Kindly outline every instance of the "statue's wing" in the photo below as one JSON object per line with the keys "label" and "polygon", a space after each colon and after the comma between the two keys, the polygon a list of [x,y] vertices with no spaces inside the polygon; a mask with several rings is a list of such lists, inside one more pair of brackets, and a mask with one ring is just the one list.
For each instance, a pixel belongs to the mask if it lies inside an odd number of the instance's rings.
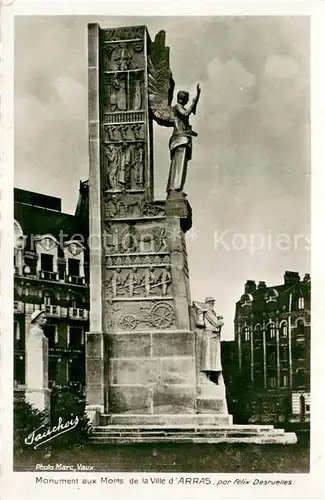
{"label": "statue's wing", "polygon": [[148,90],[149,106],[155,121],[160,125],[170,127],[174,125],[174,114],[171,105],[172,102],[175,83],[173,79],[169,63],[169,48],[165,46],[165,32],[161,31],[156,35],[155,40],[151,45],[150,50],[150,54],[148,57]]}

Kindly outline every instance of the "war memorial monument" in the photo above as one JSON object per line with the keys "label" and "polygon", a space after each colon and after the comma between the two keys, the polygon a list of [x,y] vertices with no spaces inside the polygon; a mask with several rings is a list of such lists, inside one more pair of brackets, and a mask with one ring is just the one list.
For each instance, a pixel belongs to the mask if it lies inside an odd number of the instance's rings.
{"label": "war memorial monument", "polygon": [[[296,443],[296,435],[271,426],[233,425],[227,408],[225,387],[223,382],[220,351],[220,337],[223,321],[214,310],[214,297],[200,298],[201,302],[191,302],[185,235],[191,227],[191,206],[183,190],[186,179],[187,166],[192,156],[192,140],[197,134],[190,126],[190,115],[199,112],[200,85],[191,101],[185,89],[174,94],[174,83],[169,63],[169,48],[165,46],[165,33],[160,31],[152,42],[145,26],[105,29],[92,23],[88,28],[90,196],[89,200],[90,262],[90,327],[86,342],[86,375],[87,411],[93,426],[92,440],[99,443],[168,442],[207,442]],[[153,121],[170,129],[170,168],[165,200],[154,200]]]}

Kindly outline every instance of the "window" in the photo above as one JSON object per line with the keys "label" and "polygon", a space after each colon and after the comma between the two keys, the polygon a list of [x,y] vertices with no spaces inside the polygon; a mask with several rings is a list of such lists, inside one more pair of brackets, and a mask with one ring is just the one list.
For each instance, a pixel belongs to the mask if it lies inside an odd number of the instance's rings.
{"label": "window", "polygon": [[68,381],[71,382],[79,382],[83,381],[84,377],[84,364],[82,360],[78,358],[74,358],[69,360],[68,373]]}
{"label": "window", "polygon": [[78,259],[70,258],[68,260],[68,274],[71,276],[80,276],[80,262]]}
{"label": "window", "polygon": [[280,335],[282,338],[286,338],[288,334],[287,322],[286,324],[286,322],[282,322],[280,326]]}
{"label": "window", "polygon": [[29,269],[28,274],[29,275],[35,276],[36,274],[36,259],[26,257],[25,260],[25,267],[24,265],[25,274],[27,274],[26,269]]}
{"label": "window", "polygon": [[268,379],[268,387],[271,388],[275,388],[277,384],[276,377],[274,376],[269,376]]}
{"label": "window", "polygon": [[267,357],[267,363],[270,365],[274,365],[276,362],[276,354],[275,350],[272,350],[268,352]]}
{"label": "window", "polygon": [[251,357],[250,356],[250,351],[246,350],[243,350],[242,354],[242,358],[243,362],[245,365],[246,366],[250,364]]}
{"label": "window", "polygon": [[20,385],[25,384],[25,360],[23,356],[22,355],[16,356],[15,354],[14,361],[14,379],[15,385]]}
{"label": "window", "polygon": [[70,326],[69,329],[69,346],[72,348],[80,349],[84,342],[83,341],[83,328],[81,327],[74,327]]}
{"label": "window", "polygon": [[52,383],[57,381],[58,358],[54,357],[49,357],[49,381]]}
{"label": "window", "polygon": [[261,348],[257,348],[259,349],[254,350],[254,365],[256,365],[257,369],[260,369],[263,365],[263,352]]}
{"label": "window", "polygon": [[278,406],[277,402],[272,400],[271,402],[270,400],[269,407],[269,411],[272,413],[277,413],[278,407]]}
{"label": "window", "polygon": [[304,309],[304,299],[303,297],[299,297],[298,300],[298,309]]}
{"label": "window", "polygon": [[264,376],[262,372],[258,372],[254,374],[255,387],[256,386],[258,388],[263,388],[264,386]]}
{"label": "window", "polygon": [[306,404],[305,406],[306,410],[306,412],[310,412],[310,404]]}
{"label": "window", "polygon": [[60,280],[64,280],[65,276],[65,265],[59,264],[58,267],[59,278]]}
{"label": "window", "polygon": [[18,321],[14,321],[14,340],[15,342],[19,342],[21,338],[20,335],[20,326]]}
{"label": "window", "polygon": [[249,342],[250,340],[250,333],[248,327],[244,327],[242,330],[243,336],[243,341],[245,342]]}
{"label": "window", "polygon": [[51,297],[49,293],[47,292],[45,292],[43,296],[43,301],[44,305],[49,306],[51,305]]}
{"label": "window", "polygon": [[77,309],[75,308],[83,309],[84,307],[84,300],[81,294],[73,294],[71,297],[71,307]]}
{"label": "window", "polygon": [[275,324],[273,323],[271,323],[267,325],[267,339],[275,339],[276,335],[275,330]]}
{"label": "window", "polygon": [[303,341],[299,341],[295,343],[293,347],[293,358],[295,359],[304,360],[306,356],[306,349],[305,342]]}
{"label": "window", "polygon": [[280,346],[280,361],[283,362],[287,362],[289,359],[289,355],[288,346]]}
{"label": "window", "polygon": [[45,334],[48,339],[49,343],[48,346],[50,348],[55,348],[58,341],[58,338],[56,325],[46,325],[44,331],[45,329]]}
{"label": "window", "polygon": [[303,320],[298,320],[297,324],[296,325],[296,331],[297,335],[299,335],[303,336],[305,332],[305,326]]}
{"label": "window", "polygon": [[289,378],[287,373],[283,373],[285,374],[281,374],[281,387],[288,387],[289,383]]}
{"label": "window", "polygon": [[305,370],[302,368],[300,368],[296,370],[295,377],[295,385],[298,387],[303,387],[305,384]]}
{"label": "window", "polygon": [[262,329],[260,325],[258,325],[255,327],[254,336],[255,341],[261,341],[263,337],[263,334]]}
{"label": "window", "polygon": [[51,255],[41,253],[41,269],[42,271],[53,272],[53,256]]}

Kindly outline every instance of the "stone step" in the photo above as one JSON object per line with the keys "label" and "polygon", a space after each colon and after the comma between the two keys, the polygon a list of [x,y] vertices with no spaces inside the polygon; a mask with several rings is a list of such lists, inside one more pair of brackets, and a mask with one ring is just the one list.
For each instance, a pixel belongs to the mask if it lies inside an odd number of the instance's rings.
{"label": "stone step", "polygon": [[193,414],[101,414],[99,422],[100,425],[130,425],[135,426],[158,425],[183,426],[187,424],[194,426],[203,424],[206,425],[232,425],[232,416],[227,414],[197,414],[191,413]]}
{"label": "stone step", "polygon": [[108,435],[98,436],[93,436],[90,438],[93,443],[98,444],[126,444],[149,443],[190,443],[213,444],[223,443],[264,444],[297,444],[297,438],[295,433],[285,433],[281,435],[266,435],[260,436],[256,435],[231,437],[226,435],[217,437],[197,437],[196,435],[178,436],[128,436],[112,437]]}
{"label": "stone step", "polygon": [[224,434],[231,435],[266,435],[264,434],[280,435],[284,435],[284,429],[277,429],[243,430],[221,429],[216,428],[212,429],[149,429],[144,430],[138,429],[118,429],[102,427],[93,428],[93,433],[97,435],[139,435],[143,436],[150,435],[190,435],[194,434],[197,435],[207,435],[205,434],[218,435]]}
{"label": "stone step", "polygon": [[110,439],[113,438],[144,438],[142,439],[150,438],[154,438],[167,437],[171,440],[182,438],[190,438],[194,437],[201,438],[213,438],[232,437],[236,438],[259,437],[283,437],[285,433],[277,432],[268,433],[268,432],[256,434],[248,434],[225,432],[214,432],[185,434],[183,433],[172,434],[166,433],[150,433],[144,434],[126,433],[113,433],[97,432],[92,435],[93,438],[102,438],[106,437]]}
{"label": "stone step", "polygon": [[193,430],[210,429],[214,430],[215,429],[227,430],[246,431],[246,430],[253,431],[270,430],[274,429],[274,425],[252,424],[234,424],[230,425],[208,424],[185,424],[178,426],[168,424],[154,425],[126,425],[113,424],[109,425],[101,425],[93,428],[98,429],[106,428],[104,429],[127,430],[150,430],[155,429],[186,430],[192,431]]}

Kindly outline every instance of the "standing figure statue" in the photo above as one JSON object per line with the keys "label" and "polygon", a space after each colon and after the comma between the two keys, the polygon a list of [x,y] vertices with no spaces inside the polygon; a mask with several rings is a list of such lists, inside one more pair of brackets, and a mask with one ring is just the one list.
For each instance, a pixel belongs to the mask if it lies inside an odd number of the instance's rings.
{"label": "standing figure statue", "polygon": [[48,340],[44,333],[44,328],[47,321],[45,312],[41,310],[37,310],[32,313],[30,317],[31,325],[26,345],[26,400],[40,411],[46,411],[49,415],[50,407],[50,392],[48,384]]}
{"label": "standing figure statue", "polygon": [[193,131],[188,118],[191,114],[195,115],[201,91],[199,84],[197,86],[196,95],[190,105],[186,108],[189,98],[189,92],[182,90],[177,93],[177,103],[172,107],[173,94],[175,83],[173,79],[169,64],[169,48],[165,46],[165,31],[160,31],[156,36],[153,44],[151,54],[148,59],[148,66],[149,70],[148,81],[148,93],[150,109],[154,120],[160,125],[174,128],[169,144],[171,162],[169,176],[167,186],[167,192],[174,191],[182,191],[186,180],[187,166],[188,162],[192,157],[192,137],[198,134]]}
{"label": "standing figure statue", "polygon": [[192,159],[192,136],[197,136],[197,133],[193,131],[189,123],[189,117],[191,113],[195,114],[201,90],[199,84],[197,86],[197,93],[190,106],[186,110],[185,106],[188,102],[189,98],[189,92],[180,90],[177,95],[177,104],[172,108],[174,113],[174,130],[169,142],[171,161],[169,176],[167,186],[167,192],[172,190],[177,191],[182,191],[186,180],[187,168],[188,161]]}
{"label": "standing figure statue", "polygon": [[215,299],[207,296],[204,303],[197,302],[193,302],[196,312],[196,320],[197,326],[203,329],[200,346],[200,371],[205,373],[208,378],[219,385],[223,384],[222,368],[221,361],[221,329],[223,325],[223,319],[221,316],[217,316],[214,310]]}

